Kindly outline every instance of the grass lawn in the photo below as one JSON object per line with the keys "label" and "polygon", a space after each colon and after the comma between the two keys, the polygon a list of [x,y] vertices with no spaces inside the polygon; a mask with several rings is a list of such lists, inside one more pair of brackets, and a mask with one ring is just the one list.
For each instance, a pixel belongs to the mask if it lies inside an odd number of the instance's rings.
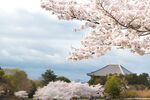
{"label": "grass lawn", "polygon": [[[88,99],[77,99],[80,100],[90,100]],[[97,100],[106,100],[104,99],[94,99]]]}
{"label": "grass lawn", "polygon": [[[32,99],[24,98],[26,99],[12,97],[3,97],[5,98],[0,98],[0,100],[34,100],[36,99]],[[88,99],[76,99],[79,100],[90,100]],[[106,100],[104,99],[93,99],[96,100]]]}
{"label": "grass lawn", "polygon": [[34,100],[32,99],[24,99],[18,98],[14,98],[10,97],[12,98],[0,98],[0,100]]}
{"label": "grass lawn", "polygon": [[[111,99],[114,100],[126,100],[124,99]],[[90,100],[88,99],[77,99],[80,100]],[[104,99],[93,99],[96,100],[106,100]]]}

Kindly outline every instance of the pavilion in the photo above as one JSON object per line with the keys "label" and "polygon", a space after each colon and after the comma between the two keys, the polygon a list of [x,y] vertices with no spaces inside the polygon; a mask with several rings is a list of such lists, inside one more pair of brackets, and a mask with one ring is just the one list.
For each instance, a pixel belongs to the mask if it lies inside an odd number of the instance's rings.
{"label": "pavilion", "polygon": [[104,67],[100,69],[87,74],[88,76],[92,76],[93,75],[97,77],[104,76],[111,74],[119,74],[117,75],[121,74],[125,75],[126,74],[132,74],[132,72],[131,72],[122,66],[119,64],[121,63],[117,64],[109,64]]}

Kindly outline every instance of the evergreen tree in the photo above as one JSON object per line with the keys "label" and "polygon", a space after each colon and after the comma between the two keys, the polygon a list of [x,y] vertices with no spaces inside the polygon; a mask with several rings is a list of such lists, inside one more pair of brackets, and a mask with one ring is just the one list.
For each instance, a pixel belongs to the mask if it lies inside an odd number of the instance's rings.
{"label": "evergreen tree", "polygon": [[43,74],[42,75],[42,79],[43,77],[42,83],[44,86],[48,84],[49,82],[54,81],[55,81],[57,76],[55,74],[52,70],[48,69],[50,70],[45,70],[47,71]]}

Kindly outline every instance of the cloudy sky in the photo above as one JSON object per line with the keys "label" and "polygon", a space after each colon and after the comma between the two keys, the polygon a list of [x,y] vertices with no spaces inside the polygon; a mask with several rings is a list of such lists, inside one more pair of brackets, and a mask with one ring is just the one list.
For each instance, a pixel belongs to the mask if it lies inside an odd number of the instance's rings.
{"label": "cloudy sky", "polygon": [[77,27],[77,28],[84,22],[70,21],[61,21],[57,20],[56,16],[53,16],[48,12],[40,8],[40,0],[1,0],[0,3],[0,66],[4,67],[13,68],[19,68],[23,70],[28,74],[29,78],[36,79],[40,78],[41,74],[45,72],[48,69],[52,69],[56,74],[61,76],[65,76],[72,80],[77,80],[86,81],[90,79],[86,74],[92,71],[94,71],[105,66],[107,63],[114,64],[118,64],[119,61],[122,66],[135,73],[139,74],[143,72],[150,73],[150,55],[140,56],[136,54],[132,54],[126,50],[118,50],[114,49],[110,52],[108,52],[105,56],[97,58],[87,60],[83,60],[78,62],[66,61],[65,59],[68,55],[71,45],[76,46],[80,46],[80,41],[87,32],[86,31],[72,32],[72,28]]}

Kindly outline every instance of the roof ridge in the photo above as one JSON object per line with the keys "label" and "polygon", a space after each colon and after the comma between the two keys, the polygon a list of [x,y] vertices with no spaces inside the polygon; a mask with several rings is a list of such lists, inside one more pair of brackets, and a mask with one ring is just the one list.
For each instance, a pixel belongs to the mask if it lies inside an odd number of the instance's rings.
{"label": "roof ridge", "polygon": [[[113,73],[124,74],[122,75],[126,74],[130,74],[133,72],[131,72],[125,68],[121,65],[115,64],[111,64],[107,65],[97,70],[90,73],[87,73],[88,76],[94,75],[101,74],[101,75],[104,74]],[[98,74],[96,74],[96,73],[97,73]]]}
{"label": "roof ridge", "polygon": [[122,69],[121,65],[118,65],[119,68],[122,74],[124,75],[124,73]]}
{"label": "roof ridge", "polygon": [[125,68],[126,67],[121,66],[121,67],[131,73],[132,73],[132,72]]}

